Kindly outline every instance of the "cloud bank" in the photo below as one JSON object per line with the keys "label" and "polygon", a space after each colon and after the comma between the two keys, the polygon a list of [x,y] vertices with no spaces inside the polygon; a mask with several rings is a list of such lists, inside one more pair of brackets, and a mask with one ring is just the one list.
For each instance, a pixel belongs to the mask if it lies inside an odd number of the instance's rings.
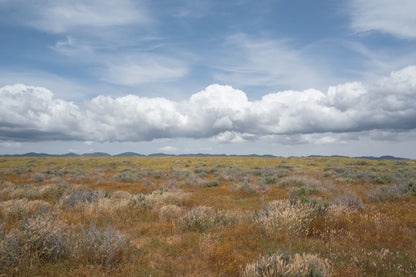
{"label": "cloud bank", "polygon": [[403,131],[416,129],[416,66],[409,66],[371,84],[352,82],[330,87],[325,92],[314,89],[299,91],[281,91],[264,95],[261,99],[250,101],[244,92],[228,86],[213,84],[183,101],[174,101],[164,98],[150,98],[131,95],[115,98],[107,96],[99,96],[82,103],[75,103],[54,98],[53,93],[46,88],[27,86],[22,84],[0,87],[0,141],[11,141],[77,140],[103,142],[148,141],[161,138],[212,138],[220,142],[238,142],[276,135],[284,137],[313,134],[322,134],[322,143],[332,140],[328,133],[346,133],[376,130],[385,131]]}

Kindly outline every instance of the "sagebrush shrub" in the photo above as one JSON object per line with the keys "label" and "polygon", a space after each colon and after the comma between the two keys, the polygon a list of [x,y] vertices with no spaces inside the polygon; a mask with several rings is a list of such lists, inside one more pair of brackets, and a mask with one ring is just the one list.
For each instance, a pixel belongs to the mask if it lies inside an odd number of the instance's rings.
{"label": "sagebrush shrub", "polygon": [[333,200],[333,202],[335,205],[344,206],[352,208],[356,208],[361,206],[363,205],[363,201],[358,196],[353,193],[345,193],[337,197]]}
{"label": "sagebrush shrub", "polygon": [[307,184],[309,185],[305,185],[298,187],[292,187],[290,191],[290,198],[293,199],[306,199],[307,197],[318,193],[317,185],[315,184]]}
{"label": "sagebrush shrub", "polygon": [[403,185],[393,184],[395,185],[388,186],[384,185],[380,187],[370,190],[367,194],[367,199],[371,200],[372,201],[379,201],[392,200],[400,197],[406,193],[407,186]]}
{"label": "sagebrush shrub", "polygon": [[111,194],[111,199],[118,199],[122,200],[126,199],[130,199],[132,195],[129,192],[125,191],[116,191]]}
{"label": "sagebrush shrub", "polygon": [[33,261],[42,260],[46,262],[54,262],[69,255],[72,248],[72,244],[70,238],[70,233],[66,224],[58,221],[41,217],[35,217],[27,220],[20,225],[19,228],[15,228],[8,232],[2,231],[0,246],[0,267],[7,271],[7,267],[30,265]]}
{"label": "sagebrush shrub", "polygon": [[103,197],[103,193],[98,191],[92,190],[83,190],[79,191],[74,191],[65,196],[61,199],[62,205],[65,207],[73,207],[77,205],[79,203],[90,203],[97,200],[98,198]]}
{"label": "sagebrush shrub", "polygon": [[268,192],[270,191],[270,187],[264,183],[259,181],[255,184],[251,184],[249,181],[245,180],[245,181],[233,184],[230,189],[232,190],[230,191],[239,191],[247,193],[263,193]]}
{"label": "sagebrush shrub", "polygon": [[141,175],[138,173],[128,168],[124,168],[126,169],[123,169],[113,176],[113,179],[116,180],[123,182],[136,182],[140,180],[141,179]]}
{"label": "sagebrush shrub", "polygon": [[226,211],[215,211],[213,208],[204,206],[198,206],[185,213],[178,219],[177,224],[180,229],[192,231],[203,232],[210,228],[214,226],[226,226],[233,223],[237,222],[241,217],[238,212]]}
{"label": "sagebrush shrub", "polygon": [[81,228],[81,234],[78,240],[78,251],[80,252],[81,256],[87,259],[89,263],[95,264],[99,264],[105,267],[109,267],[114,266],[126,260],[130,251],[130,243],[126,236],[117,230],[111,227],[108,227],[102,230],[98,229],[95,225],[91,225],[87,228]]}
{"label": "sagebrush shrub", "polygon": [[35,173],[34,175],[33,173],[32,180],[35,182],[41,182],[45,181],[45,174],[41,173]]}
{"label": "sagebrush shrub", "polygon": [[407,185],[406,189],[406,193],[410,195],[416,196],[416,184],[415,182],[411,182]]}
{"label": "sagebrush shrub", "polygon": [[210,180],[203,183],[204,188],[205,187],[215,187],[219,186],[219,181],[217,180]]}
{"label": "sagebrush shrub", "polygon": [[119,199],[103,198],[99,198],[98,200],[91,203],[86,203],[81,206],[77,206],[81,208],[82,208],[86,215],[94,216],[98,213],[101,214],[105,214],[109,216],[113,215],[121,211],[129,209],[130,201],[129,199]]}
{"label": "sagebrush shrub", "polygon": [[279,182],[279,186],[284,187],[290,187],[305,186],[309,186],[313,185],[316,186],[320,186],[322,185],[320,181],[315,179],[304,177],[287,177]]}

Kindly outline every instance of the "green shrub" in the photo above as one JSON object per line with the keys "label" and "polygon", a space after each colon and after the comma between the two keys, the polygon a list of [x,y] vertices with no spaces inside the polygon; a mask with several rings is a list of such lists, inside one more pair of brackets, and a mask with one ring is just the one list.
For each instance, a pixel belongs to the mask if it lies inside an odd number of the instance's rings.
{"label": "green shrub", "polygon": [[318,192],[316,184],[309,184],[311,185],[306,185],[299,187],[292,187],[290,193],[290,199],[306,199],[308,196],[316,194]]}
{"label": "green shrub", "polygon": [[219,181],[217,180],[210,180],[206,182],[205,181],[204,187],[215,187],[219,186]]}
{"label": "green shrub", "polygon": [[140,180],[141,178],[140,174],[131,171],[133,170],[127,168],[120,171],[116,174],[113,177],[113,179],[123,182],[136,182]]}
{"label": "green shrub", "polygon": [[275,183],[277,179],[277,177],[273,175],[269,176],[265,176],[263,177],[264,183],[270,185]]}
{"label": "green shrub", "polygon": [[248,181],[244,181],[244,182],[233,184],[231,187],[231,191],[238,191],[236,190],[242,191],[248,193],[252,193],[256,192],[257,189],[256,186],[251,185]]}
{"label": "green shrub", "polygon": [[416,196],[416,183],[412,182],[411,182],[407,185],[406,189],[406,193],[410,195]]}

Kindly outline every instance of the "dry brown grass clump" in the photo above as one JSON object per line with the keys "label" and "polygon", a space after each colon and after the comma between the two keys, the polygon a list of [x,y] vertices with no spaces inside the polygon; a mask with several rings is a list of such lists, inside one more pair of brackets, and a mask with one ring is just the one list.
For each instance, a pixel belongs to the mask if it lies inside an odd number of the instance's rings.
{"label": "dry brown grass clump", "polygon": [[273,201],[267,204],[262,211],[259,212],[256,217],[256,223],[269,234],[282,233],[302,234],[306,229],[309,224],[319,212],[317,207],[310,203],[298,201],[294,202],[287,199],[282,199]]}
{"label": "dry brown grass clump", "polygon": [[3,188],[0,192],[1,198],[6,199],[14,199],[21,198],[34,199],[55,200],[60,198],[63,194],[70,186],[58,184],[43,184],[45,185],[30,184],[16,185],[12,183],[8,183],[6,186],[5,184]]}
{"label": "dry brown grass clump", "polygon": [[168,204],[177,205],[181,206],[186,204],[190,196],[190,194],[182,191],[180,190],[169,191],[157,190],[159,191],[155,191],[148,195],[146,195],[146,200],[149,204],[151,206],[155,208],[157,208]]}
{"label": "dry brown grass clump", "polygon": [[41,200],[29,200],[25,198],[21,199],[14,199],[2,202],[0,202],[0,219],[3,219],[4,221],[13,220],[19,220],[35,215],[43,214],[49,211],[51,206],[48,202]]}
{"label": "dry brown grass clump", "polygon": [[328,260],[320,258],[316,255],[312,254],[296,254],[293,256],[281,253],[275,253],[275,254],[261,258],[256,262],[248,264],[242,273],[242,277],[327,277],[331,276],[331,266]]}
{"label": "dry brown grass clump", "polygon": [[238,212],[228,211],[217,211],[210,207],[203,206],[199,206],[193,208],[185,213],[178,219],[177,224],[180,230],[185,230],[192,231],[203,232],[214,226],[226,226],[237,222],[243,218],[242,214]]}
{"label": "dry brown grass clump", "polygon": [[162,220],[167,221],[168,221],[179,218],[182,214],[183,212],[183,208],[176,205],[169,205],[171,204],[163,206],[162,206],[159,211],[159,216]]}

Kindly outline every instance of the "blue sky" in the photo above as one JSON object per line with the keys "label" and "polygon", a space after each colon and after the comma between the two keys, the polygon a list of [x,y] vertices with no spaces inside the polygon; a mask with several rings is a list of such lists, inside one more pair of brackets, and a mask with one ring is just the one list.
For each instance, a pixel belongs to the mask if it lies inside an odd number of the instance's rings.
{"label": "blue sky", "polygon": [[113,153],[132,151],[148,154],[153,152],[184,153],[204,153],[299,155],[321,154],[364,155],[394,155],[416,158],[416,20],[416,2],[411,0],[391,1],[386,0],[318,1],[104,1],[16,1],[0,0],[0,149],[0,153],[48,152],[53,153],[102,151]]}

